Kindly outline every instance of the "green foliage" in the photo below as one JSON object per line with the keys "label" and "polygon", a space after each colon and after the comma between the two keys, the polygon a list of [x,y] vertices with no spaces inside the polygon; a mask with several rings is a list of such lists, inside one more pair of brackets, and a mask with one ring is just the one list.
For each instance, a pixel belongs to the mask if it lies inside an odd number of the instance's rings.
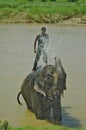
{"label": "green foliage", "polygon": [[32,2],[34,0],[28,0],[28,2]]}
{"label": "green foliage", "polygon": [[42,2],[46,2],[46,0],[41,0]]}
{"label": "green foliage", "polygon": [[51,0],[49,1],[55,2],[57,0]]}
{"label": "green foliage", "polygon": [[8,130],[86,130],[86,129],[78,128],[69,128],[61,126],[55,125],[57,126],[52,125],[48,127],[44,126],[46,127],[43,126],[43,127],[36,128],[31,126],[19,128],[15,128],[9,127]]}
{"label": "green foliage", "polygon": [[32,2],[29,0],[0,0],[0,20],[4,19],[5,20],[14,18],[15,22],[17,17],[17,22],[20,17],[20,22],[23,19],[24,20],[32,22],[36,22],[43,23],[41,22],[49,23],[53,23],[61,21],[59,20],[64,20],[70,18],[78,16],[83,17],[81,16],[86,16],[86,8],[85,6],[86,2],[85,0],[83,5],[83,0],[78,0],[76,4],[76,2],[66,2],[69,0],[57,0],[51,3],[51,0],[43,0],[45,1],[39,0],[33,0],[33,2]]}
{"label": "green foliage", "polygon": [[77,2],[79,0],[66,0],[69,2]]}

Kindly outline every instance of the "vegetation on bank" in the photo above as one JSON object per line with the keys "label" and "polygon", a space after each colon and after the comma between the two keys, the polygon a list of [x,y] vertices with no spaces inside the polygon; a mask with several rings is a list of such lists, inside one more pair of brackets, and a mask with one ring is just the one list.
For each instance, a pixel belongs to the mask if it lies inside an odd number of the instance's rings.
{"label": "vegetation on bank", "polygon": [[0,0],[0,22],[17,23],[35,23],[33,22],[42,23],[59,23],[59,22],[73,18],[81,18],[81,19],[85,24],[86,20],[86,0],[77,0],[77,2],[67,2],[72,0],[55,0],[57,1],[46,0],[46,2],[39,2],[43,0],[32,0],[32,2],[29,0]]}
{"label": "vegetation on bank", "polygon": [[30,126],[26,127],[18,128],[8,127],[8,130],[86,130],[86,129],[82,128],[84,129],[78,128],[70,128],[59,126],[55,126],[45,127],[47,126],[43,127],[40,127],[36,128],[33,126]]}
{"label": "vegetation on bank", "polygon": [[2,121],[0,121],[0,130],[86,130],[85,128],[81,129],[83,128],[73,128],[65,127],[61,125],[53,125],[53,124],[49,126],[33,127],[35,126],[20,127],[14,127],[10,126],[8,121],[6,120]]}

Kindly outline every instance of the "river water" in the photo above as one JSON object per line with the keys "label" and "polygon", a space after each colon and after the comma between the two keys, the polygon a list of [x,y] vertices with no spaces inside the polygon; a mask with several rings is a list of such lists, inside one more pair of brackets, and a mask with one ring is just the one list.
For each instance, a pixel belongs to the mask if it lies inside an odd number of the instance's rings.
{"label": "river water", "polygon": [[[36,119],[34,114],[28,110],[22,97],[20,97],[20,99],[23,104],[22,106],[19,106],[17,102],[16,98],[21,86],[22,82],[27,75],[29,73],[30,73],[33,66],[35,55],[33,51],[33,45],[35,37],[40,31],[41,25],[15,24],[0,24],[0,119],[3,120],[5,119],[9,121],[10,125],[15,126],[24,126],[31,125],[35,127],[41,126],[45,125],[48,126],[52,125],[49,122],[45,121],[38,120]],[[67,89],[64,94],[64,98],[62,98],[62,114],[63,118],[62,123],[64,126],[75,127],[79,127],[86,128],[86,74],[86,26],[80,27],[59,27],[55,25],[46,25],[47,29],[47,31],[49,34],[50,40],[48,50],[49,64],[54,64],[54,57],[56,56],[60,57],[63,65],[67,74]],[[43,64],[41,58],[39,63]]]}

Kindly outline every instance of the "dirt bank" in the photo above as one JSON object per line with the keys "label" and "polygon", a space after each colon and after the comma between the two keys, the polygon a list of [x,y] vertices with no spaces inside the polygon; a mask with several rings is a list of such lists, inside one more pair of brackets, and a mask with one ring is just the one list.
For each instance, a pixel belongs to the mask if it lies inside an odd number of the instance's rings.
{"label": "dirt bank", "polygon": [[8,17],[3,17],[5,18],[0,19],[0,23],[42,23],[40,24],[45,23],[50,24],[48,23],[53,24],[55,24],[53,23],[63,26],[61,25],[65,25],[66,27],[66,25],[70,26],[81,25],[86,25],[86,16],[75,16],[77,17],[70,16],[66,16],[57,14],[56,16],[56,14],[51,16],[47,14],[42,16],[36,15],[30,16],[32,15],[30,15],[25,12],[21,12],[16,14],[15,13],[11,13]]}

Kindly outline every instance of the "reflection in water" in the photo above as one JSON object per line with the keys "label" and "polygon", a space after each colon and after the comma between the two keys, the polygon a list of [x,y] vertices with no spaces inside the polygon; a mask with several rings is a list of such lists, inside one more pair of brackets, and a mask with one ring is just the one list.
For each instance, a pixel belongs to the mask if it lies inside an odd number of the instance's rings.
{"label": "reflection in water", "polygon": [[[20,126],[33,125],[34,127],[38,126],[42,126],[44,125],[48,126],[52,125],[49,122],[45,121],[38,120],[36,119],[34,114],[28,110],[26,106],[22,97],[20,99],[23,104],[22,106],[19,106],[17,102],[16,98],[21,86],[22,82],[27,75],[31,72],[35,56],[34,52],[33,51],[33,45],[34,39],[36,34],[40,32],[41,25],[37,25],[17,24],[10,24],[5,25],[3,24],[1,25],[0,26],[0,119],[7,119],[10,123],[12,125],[16,126]],[[85,112],[86,108],[86,101],[85,103],[86,95],[86,84],[85,80],[86,74],[86,27],[59,27],[55,25],[50,26],[46,25],[50,38],[50,42],[48,48],[48,63],[50,64],[54,64],[54,58],[56,55],[60,57],[65,70],[67,73],[67,89],[65,92],[64,98],[62,98],[62,104],[63,122],[62,120],[63,125],[71,127],[86,127],[86,116]],[[42,65],[42,60],[40,60],[39,64],[41,63]],[[65,106],[70,106],[68,107]]]}
{"label": "reflection in water", "polygon": [[62,121],[62,125],[67,126],[65,127],[77,128],[75,127],[80,128],[81,126],[81,124],[79,120],[73,117],[68,113],[67,112],[66,113],[67,109],[71,109],[73,108],[66,106],[68,107],[63,107],[62,110],[62,116],[63,120]]}

